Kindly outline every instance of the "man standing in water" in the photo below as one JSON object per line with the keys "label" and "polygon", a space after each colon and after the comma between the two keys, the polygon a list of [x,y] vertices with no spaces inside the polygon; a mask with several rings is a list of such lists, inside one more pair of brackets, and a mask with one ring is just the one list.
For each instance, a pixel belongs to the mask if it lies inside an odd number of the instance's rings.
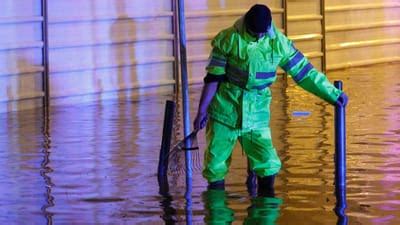
{"label": "man standing in water", "polygon": [[273,23],[270,9],[264,5],[256,4],[232,26],[219,32],[212,41],[212,48],[205,78],[197,115],[194,121],[194,129],[201,129],[207,125],[206,130],[207,147],[205,151],[203,175],[209,184],[208,189],[225,189],[224,180],[229,168],[233,148],[237,140],[239,140],[249,160],[250,168],[257,174],[259,195],[268,195],[273,188],[275,175],[279,172],[281,165],[280,160],[272,143],[269,124],[270,112],[271,91],[269,87],[276,79],[276,71],[278,66],[284,69],[294,80],[301,87],[331,104],[346,105],[348,99],[344,92],[334,87],[324,75],[316,70],[308,60],[293,44],[288,38],[277,29]]}

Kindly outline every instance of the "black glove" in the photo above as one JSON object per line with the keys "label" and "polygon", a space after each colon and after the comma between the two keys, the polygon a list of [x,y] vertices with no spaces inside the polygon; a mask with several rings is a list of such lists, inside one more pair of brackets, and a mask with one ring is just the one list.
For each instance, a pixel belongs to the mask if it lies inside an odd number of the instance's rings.
{"label": "black glove", "polygon": [[348,97],[343,91],[338,98],[336,102],[337,107],[338,106],[345,107],[347,105],[348,101]]}
{"label": "black glove", "polygon": [[208,114],[206,113],[198,113],[194,121],[193,125],[195,130],[199,130],[204,128],[206,125],[208,118]]}

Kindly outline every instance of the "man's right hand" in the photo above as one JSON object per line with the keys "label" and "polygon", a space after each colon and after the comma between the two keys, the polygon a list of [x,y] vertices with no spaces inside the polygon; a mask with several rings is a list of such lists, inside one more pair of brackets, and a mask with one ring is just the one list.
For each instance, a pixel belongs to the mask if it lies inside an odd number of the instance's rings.
{"label": "man's right hand", "polygon": [[194,129],[197,130],[203,129],[206,125],[208,119],[208,115],[207,112],[200,112],[198,113],[197,113],[196,117],[193,123]]}

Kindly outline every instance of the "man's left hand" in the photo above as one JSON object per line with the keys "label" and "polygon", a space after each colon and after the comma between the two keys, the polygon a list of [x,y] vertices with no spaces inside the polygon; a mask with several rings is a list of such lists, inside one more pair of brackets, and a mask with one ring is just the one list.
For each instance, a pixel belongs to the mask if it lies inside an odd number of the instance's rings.
{"label": "man's left hand", "polygon": [[336,102],[337,107],[338,106],[345,107],[347,105],[348,101],[348,97],[343,91],[338,98]]}

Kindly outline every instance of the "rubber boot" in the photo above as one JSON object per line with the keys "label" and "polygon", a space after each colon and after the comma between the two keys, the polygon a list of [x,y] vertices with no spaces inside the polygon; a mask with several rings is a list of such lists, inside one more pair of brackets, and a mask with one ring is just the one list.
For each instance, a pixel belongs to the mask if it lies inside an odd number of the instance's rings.
{"label": "rubber boot", "polygon": [[248,176],[246,182],[247,190],[250,196],[255,197],[257,194],[257,177],[255,172],[251,170],[248,170]]}
{"label": "rubber boot", "polygon": [[258,177],[257,176],[258,184],[258,196],[263,197],[273,197],[275,196],[274,189],[274,185],[275,175],[270,175],[272,176]]}
{"label": "rubber boot", "polygon": [[217,180],[219,181],[210,182],[208,186],[208,189],[217,190],[225,190],[225,185],[224,180]]}

